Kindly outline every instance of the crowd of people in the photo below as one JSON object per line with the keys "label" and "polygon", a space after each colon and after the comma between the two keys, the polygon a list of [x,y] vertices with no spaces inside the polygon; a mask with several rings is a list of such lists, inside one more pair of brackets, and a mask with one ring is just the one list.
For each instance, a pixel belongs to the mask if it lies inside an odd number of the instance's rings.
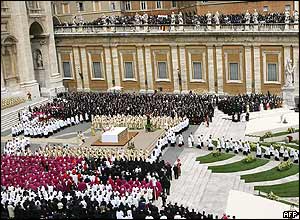
{"label": "crowd of people", "polygon": [[253,13],[247,11],[247,12],[239,14],[219,14],[219,11],[213,14],[208,11],[208,13],[203,15],[191,14],[187,14],[183,16],[181,12],[175,16],[173,12],[168,15],[149,15],[149,16],[145,13],[141,15],[137,13],[131,16],[127,15],[117,16],[114,15],[110,16],[103,16],[96,19],[92,21],[84,21],[83,16],[75,16],[71,22],[65,22],[56,26],[66,26],[89,25],[98,25],[102,26],[113,25],[119,26],[130,25],[160,25],[183,24],[193,25],[202,24],[209,24],[207,23],[216,24],[233,24],[256,23],[284,23],[288,20],[292,23],[298,23],[298,12],[296,9],[291,15],[289,11],[278,12],[264,13],[259,13],[254,10]]}
{"label": "crowd of people", "polygon": [[[136,116],[126,115],[128,116],[122,115],[107,116],[105,115],[97,115],[93,118],[92,123],[93,127],[97,129],[100,129],[112,126],[115,127],[127,127],[130,129],[144,129],[147,123],[147,116],[145,115]],[[182,118],[175,115],[175,117],[173,118],[169,116],[162,116],[151,117],[150,122],[152,126],[155,130],[157,128],[164,129],[169,129],[169,128],[179,124],[179,123],[184,120]]]}
{"label": "crowd of people", "polygon": [[250,93],[252,94],[248,94],[233,96],[227,96],[219,97],[218,99],[218,103],[217,105],[219,110],[223,111],[225,114],[232,115],[235,113],[240,113],[240,114],[248,112],[252,112],[266,110],[283,107],[282,106],[283,102],[282,97],[275,95],[271,95],[270,93],[264,94],[256,94]]}
{"label": "crowd of people", "polygon": [[[52,101],[38,107],[30,108],[21,112],[19,118],[20,122],[16,125],[12,127],[12,136],[17,136],[23,134],[27,137],[48,137],[61,130],[67,127],[81,123],[92,121],[98,114],[100,118],[102,117],[120,117],[117,115],[122,115],[122,122],[127,118],[134,118],[145,119],[148,115],[152,118],[153,126],[159,128],[163,127],[165,128],[173,126],[178,119],[189,118],[189,124],[199,124],[208,118],[212,118],[214,114],[214,105],[216,101],[216,96],[210,95],[183,94],[179,95],[169,94],[141,94],[119,93],[111,93],[73,92],[71,93],[61,93]],[[142,127],[142,120],[131,122],[133,127]]]}

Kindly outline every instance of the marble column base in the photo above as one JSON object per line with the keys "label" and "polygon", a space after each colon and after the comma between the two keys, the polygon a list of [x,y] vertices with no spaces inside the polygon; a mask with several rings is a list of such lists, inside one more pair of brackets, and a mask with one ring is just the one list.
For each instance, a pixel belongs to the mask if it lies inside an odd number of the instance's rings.
{"label": "marble column base", "polygon": [[294,98],[295,94],[295,88],[294,86],[290,87],[288,87],[284,86],[283,88],[282,86],[282,93],[283,101],[283,105],[290,107],[295,107],[295,102]]}
{"label": "marble column base", "polygon": [[20,85],[21,89],[25,92],[26,95],[29,91],[31,93],[32,97],[32,99],[40,97],[39,85],[36,80],[34,80],[32,81],[20,83]]}

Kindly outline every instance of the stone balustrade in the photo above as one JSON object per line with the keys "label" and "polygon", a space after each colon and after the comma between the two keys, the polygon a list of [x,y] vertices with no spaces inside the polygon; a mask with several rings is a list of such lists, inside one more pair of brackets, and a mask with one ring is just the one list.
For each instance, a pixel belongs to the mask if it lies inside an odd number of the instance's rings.
{"label": "stone balustrade", "polygon": [[197,25],[172,25],[168,24],[162,25],[103,25],[88,25],[66,26],[55,26],[54,28],[55,34],[76,33],[125,33],[148,32],[153,33],[157,32],[161,33],[176,32],[235,32],[251,32],[255,31],[268,32],[299,31],[298,24],[290,23],[291,24],[278,23],[274,23],[256,24],[250,23],[252,24],[230,24],[214,25],[216,24],[209,25],[205,25],[201,24]]}

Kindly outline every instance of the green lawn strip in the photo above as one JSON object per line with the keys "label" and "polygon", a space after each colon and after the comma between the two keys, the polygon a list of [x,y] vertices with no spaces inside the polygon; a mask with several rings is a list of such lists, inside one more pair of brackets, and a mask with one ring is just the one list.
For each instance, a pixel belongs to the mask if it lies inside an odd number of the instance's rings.
{"label": "green lawn strip", "polygon": [[267,193],[270,193],[271,191],[276,195],[280,197],[299,197],[299,180],[295,180],[297,181],[293,181],[281,184],[266,186],[255,186],[254,189],[257,190]]}
{"label": "green lawn strip", "polygon": [[232,154],[222,153],[221,154],[220,156],[213,156],[213,153],[211,153],[209,154],[204,156],[198,157],[197,156],[196,161],[200,161],[202,163],[200,164],[205,163],[210,163],[218,161],[226,160],[233,157],[234,156],[236,155]]}
{"label": "green lawn strip", "polygon": [[286,170],[279,171],[277,168],[277,166],[269,170],[267,170],[262,172],[245,175],[242,175],[241,178],[246,180],[245,181],[246,183],[253,182],[269,181],[274,180],[280,179],[285,177],[297,174],[299,171],[299,165],[292,164],[292,166],[290,169]]}
{"label": "green lawn strip", "polygon": [[263,159],[256,159],[255,161],[248,163],[244,162],[243,160],[228,164],[224,165],[216,166],[209,166],[208,168],[212,170],[212,172],[219,173],[225,173],[242,171],[247,170],[253,169],[260,166],[264,165],[270,161]]}

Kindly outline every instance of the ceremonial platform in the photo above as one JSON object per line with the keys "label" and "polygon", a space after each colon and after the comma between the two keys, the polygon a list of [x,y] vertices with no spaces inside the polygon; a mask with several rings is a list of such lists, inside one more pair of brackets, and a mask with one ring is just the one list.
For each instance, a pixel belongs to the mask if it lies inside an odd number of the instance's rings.
{"label": "ceremonial platform", "polygon": [[91,146],[101,146],[105,147],[109,146],[124,147],[132,138],[136,136],[139,132],[135,131],[128,132],[127,127],[125,131],[125,129],[113,128],[116,130],[111,131],[107,131],[102,134],[102,137],[100,141],[99,139],[92,143]]}

